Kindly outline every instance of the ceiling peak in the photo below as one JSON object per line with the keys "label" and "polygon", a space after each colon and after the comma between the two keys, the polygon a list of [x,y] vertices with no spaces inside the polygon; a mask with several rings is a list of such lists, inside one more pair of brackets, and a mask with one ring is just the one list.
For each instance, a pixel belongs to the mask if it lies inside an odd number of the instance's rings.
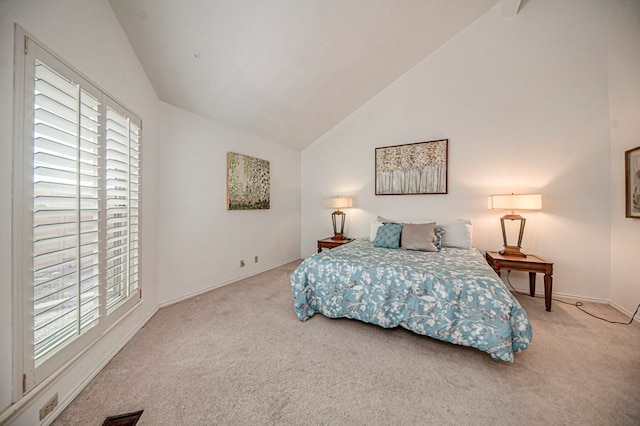
{"label": "ceiling peak", "polygon": [[518,13],[522,0],[501,0],[501,16],[503,19],[510,18],[514,16]]}

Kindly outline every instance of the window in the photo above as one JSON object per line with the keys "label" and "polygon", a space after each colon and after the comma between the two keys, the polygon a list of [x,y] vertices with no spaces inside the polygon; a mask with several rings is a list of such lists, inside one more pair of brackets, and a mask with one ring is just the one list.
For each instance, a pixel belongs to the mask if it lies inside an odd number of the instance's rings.
{"label": "window", "polygon": [[14,203],[14,230],[19,238],[14,238],[14,275],[19,304],[18,308],[22,343],[23,394],[27,392],[87,347],[140,301],[140,223],[141,120],[32,39],[18,31],[16,41],[25,51],[16,61],[16,145]]}

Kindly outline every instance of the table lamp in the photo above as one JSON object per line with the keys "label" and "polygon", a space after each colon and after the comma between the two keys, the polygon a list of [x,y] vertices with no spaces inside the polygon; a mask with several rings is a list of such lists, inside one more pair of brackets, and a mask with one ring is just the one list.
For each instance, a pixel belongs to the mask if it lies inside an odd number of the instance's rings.
{"label": "table lamp", "polygon": [[[333,239],[338,240],[342,240],[346,239],[344,233],[345,213],[339,209],[353,207],[353,199],[350,197],[333,197],[331,198],[324,198],[324,208],[331,208],[336,210],[331,214],[334,234]],[[340,223],[339,233],[337,223],[339,219]]]}
{"label": "table lamp", "polygon": [[[500,251],[500,254],[510,256],[527,257],[521,251],[521,246],[526,220],[523,216],[514,213],[517,210],[538,210],[542,209],[542,198],[541,194],[511,194],[507,195],[490,195],[488,201],[489,205],[489,209],[494,209],[511,210],[511,213],[500,218],[504,245],[504,250]],[[505,225],[505,220],[520,221],[519,234],[516,246],[508,243]]]}

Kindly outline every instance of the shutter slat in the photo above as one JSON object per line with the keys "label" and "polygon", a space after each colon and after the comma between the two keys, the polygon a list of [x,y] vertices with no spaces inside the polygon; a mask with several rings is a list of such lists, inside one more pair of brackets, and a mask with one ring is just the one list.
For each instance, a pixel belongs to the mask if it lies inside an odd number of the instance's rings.
{"label": "shutter slat", "polygon": [[77,169],[77,160],[74,158],[66,158],[61,156],[45,153],[40,152],[34,154],[34,165],[38,168],[44,168],[52,170],[57,170],[71,172],[74,176]]}
{"label": "shutter slat", "polygon": [[77,247],[77,237],[74,235],[70,235],[66,236],[46,239],[42,239],[34,242],[34,256],[39,256],[54,253],[63,250],[67,249],[71,249]]}
{"label": "shutter slat", "polygon": [[[77,158],[77,152],[75,148],[67,143],[60,143],[53,137],[45,135],[37,136],[34,141],[34,152],[37,153],[41,152],[65,158],[73,159]],[[52,129],[42,125],[41,129],[48,131]]]}
{"label": "shutter slat", "polygon": [[126,132],[126,128],[127,122],[125,117],[124,117],[114,110],[108,107],[107,112],[107,124],[109,128],[115,131],[119,131],[123,134],[127,133]]}
{"label": "shutter slat", "polygon": [[[36,296],[34,296],[34,304],[42,309],[46,309],[54,303],[55,303],[60,299],[66,300],[77,294],[75,282],[70,280],[67,286],[55,287],[50,291],[46,292],[42,291]],[[41,312],[42,311],[36,311],[36,315]]]}
{"label": "shutter slat", "polygon": [[42,181],[34,182],[34,196],[45,196],[51,194],[57,196],[69,197],[73,197],[77,195],[78,187],[70,184],[54,183],[46,182]]}
{"label": "shutter slat", "polygon": [[[43,315],[37,316],[34,325],[34,331],[37,332],[58,322],[71,314],[75,313],[75,306],[71,303],[77,298],[72,298],[71,300],[65,301],[66,305],[63,304],[62,308],[50,311],[48,311],[48,315]],[[58,311],[64,311],[62,312],[56,312]]]}
{"label": "shutter slat", "polygon": [[77,118],[76,108],[75,104],[70,107],[59,102],[44,94],[39,94],[35,96],[35,109],[41,109],[71,122],[75,122]]}
{"label": "shutter slat", "polygon": [[35,119],[36,123],[41,122],[52,128],[56,129],[73,136],[77,138],[77,131],[78,129],[76,121],[71,121],[59,115],[54,114],[48,111],[41,109],[36,109],[35,114]]}
{"label": "shutter slat", "polygon": [[109,145],[109,149],[119,151],[123,151],[127,149],[127,139],[124,133],[121,133],[112,129],[107,129],[107,137],[106,139]]}
{"label": "shutter slat", "polygon": [[[36,340],[34,347],[34,353],[37,359],[44,358],[62,346],[68,341],[76,336],[76,322],[68,322],[65,326],[65,324],[53,333],[48,335],[44,340]],[[70,313],[74,315],[74,312]]]}
{"label": "shutter slat", "polygon": [[34,168],[34,181],[46,181],[54,183],[58,183],[75,184],[77,180],[76,173],[42,166],[38,166]]}
{"label": "shutter slat", "polygon": [[77,145],[76,143],[76,139],[74,135],[58,129],[41,122],[35,124],[34,130],[35,146],[38,146],[40,140],[47,140],[69,146],[73,148]]}
{"label": "shutter slat", "polygon": [[45,225],[54,224],[69,223],[77,221],[77,211],[73,210],[65,210],[53,212],[43,211],[34,213],[34,228]]}
{"label": "shutter slat", "polygon": [[[60,90],[60,87],[45,79],[38,79],[35,83],[35,99],[41,98],[44,95],[58,104],[62,107],[74,109],[77,102],[75,93],[76,87],[72,85],[68,86],[67,91],[63,90]],[[38,100],[34,102],[37,104]]]}
{"label": "shutter slat", "polygon": [[50,86],[55,90],[65,92],[69,97],[74,97],[78,87],[71,83],[69,79],[62,76],[37,60],[35,71],[35,76],[37,82],[43,81],[50,82]]}

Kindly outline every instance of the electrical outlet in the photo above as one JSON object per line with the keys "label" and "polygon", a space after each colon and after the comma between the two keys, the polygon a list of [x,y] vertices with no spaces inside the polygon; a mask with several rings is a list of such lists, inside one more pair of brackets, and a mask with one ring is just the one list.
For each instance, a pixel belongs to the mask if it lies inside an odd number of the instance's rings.
{"label": "electrical outlet", "polygon": [[257,257],[256,255],[254,258],[254,263],[258,263],[259,259],[258,255]]}
{"label": "electrical outlet", "polygon": [[244,260],[240,260],[240,266],[241,268],[245,266],[245,262]]}
{"label": "electrical outlet", "polygon": [[40,408],[39,413],[39,419],[42,420],[49,414],[53,411],[58,404],[58,393],[56,393]]}

